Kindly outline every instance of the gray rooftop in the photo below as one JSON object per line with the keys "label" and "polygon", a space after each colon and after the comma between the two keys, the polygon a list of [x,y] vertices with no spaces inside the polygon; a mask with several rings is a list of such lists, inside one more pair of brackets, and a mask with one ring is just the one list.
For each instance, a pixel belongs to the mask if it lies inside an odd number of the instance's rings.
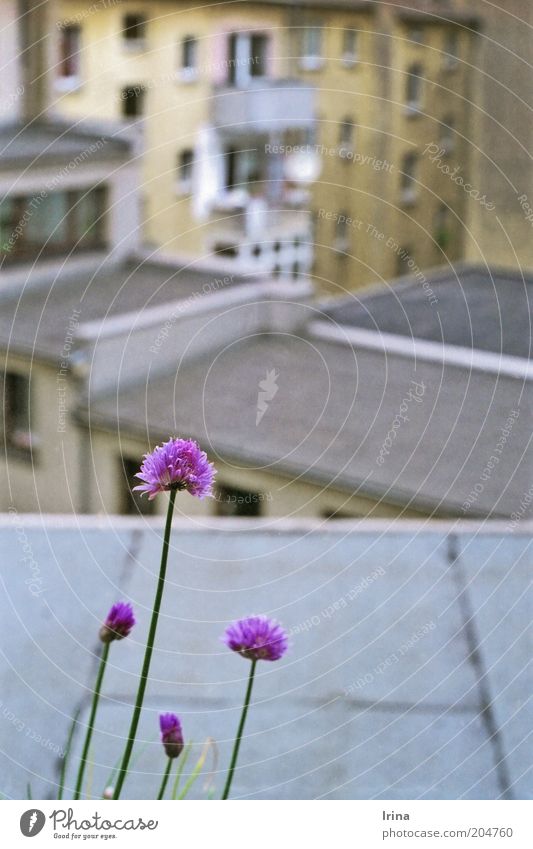
{"label": "gray rooftop", "polygon": [[44,165],[54,161],[65,165],[79,157],[85,158],[90,152],[90,161],[119,156],[124,157],[130,149],[130,144],[125,140],[106,135],[92,133],[77,129],[60,122],[34,121],[8,124],[0,124],[0,169],[22,165]]}
{"label": "gray rooftop", "polygon": [[20,294],[0,294],[0,344],[16,353],[32,353],[58,361],[73,311],[78,310],[80,324],[101,320],[103,328],[107,320],[124,313],[134,313],[137,319],[142,317],[143,311],[155,306],[226,289],[244,282],[247,278],[201,271],[188,267],[169,266],[155,262],[139,260],[119,265],[105,265],[93,273],[69,272],[68,262],[63,272],[50,281],[35,286],[39,273],[38,267],[32,269],[27,276],[31,285]]}
{"label": "gray rooftop", "polygon": [[[177,521],[170,551],[168,580],[135,763],[126,786],[127,798],[144,798],[154,793],[164,762],[156,725],[159,711],[179,712],[196,757],[208,735],[217,741],[218,767],[207,761],[217,795],[220,791],[244,692],[248,663],[224,648],[218,638],[229,620],[258,611],[277,617],[291,633],[291,651],[281,662],[260,667],[234,785],[234,797],[298,799],[488,799],[533,797],[532,748],[526,744],[531,731],[531,524],[510,535],[497,524],[347,522],[325,525],[209,520],[209,528]],[[0,569],[2,577],[0,758],[3,794],[24,799],[29,779],[36,799],[56,794],[61,752],[74,710],[82,708],[75,739],[76,754],[85,729],[97,660],[99,623],[117,598],[132,601],[139,622],[129,638],[112,646],[92,753],[94,761],[93,795],[105,785],[122,748],[147,630],[162,536],[161,522],[80,517],[0,517]],[[67,798],[72,795],[73,770],[67,776]]]}
{"label": "gray rooftop", "polygon": [[[91,425],[137,435],[152,445],[174,433],[194,436],[210,452],[232,462],[309,480],[349,492],[359,492],[407,507],[447,515],[479,515],[508,516],[519,507],[531,484],[533,463],[530,447],[532,412],[531,382],[497,373],[492,374],[328,342],[310,336],[272,332],[229,344],[214,355],[177,366],[176,373],[115,391],[108,397],[91,396],[90,411]],[[268,371],[275,374],[278,390],[257,425],[258,393]],[[464,514],[461,507],[475,486],[479,490]],[[134,343],[128,340],[124,356],[136,354]],[[485,470],[492,455],[497,457],[489,471]]]}
{"label": "gray rooftop", "polygon": [[[324,306],[327,315],[341,324],[465,347],[526,358],[530,356],[532,348],[533,275],[525,275],[512,271],[494,270],[467,265],[458,266],[455,273],[449,270],[425,274],[427,286],[420,280],[408,279],[404,282],[382,285],[371,293],[355,293]],[[431,302],[428,286],[439,302]]]}

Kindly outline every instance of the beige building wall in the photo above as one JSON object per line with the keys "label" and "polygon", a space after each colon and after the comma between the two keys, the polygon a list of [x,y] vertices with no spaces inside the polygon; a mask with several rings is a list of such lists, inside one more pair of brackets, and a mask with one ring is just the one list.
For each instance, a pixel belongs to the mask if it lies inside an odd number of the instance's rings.
{"label": "beige building wall", "polygon": [[0,76],[0,123],[7,123],[20,117],[22,113],[23,96],[25,87],[20,61],[21,46],[20,31],[18,24],[18,7],[17,0],[4,0],[0,14],[0,55],[2,59],[2,72]]}
{"label": "beige building wall", "polygon": [[[1,357],[0,373],[4,376],[5,371],[30,378],[30,424],[33,446],[32,452],[6,447],[2,439],[2,452],[0,456],[0,475],[4,484],[0,490],[0,513],[12,509],[20,512],[67,513],[79,511],[81,502],[80,496],[81,478],[80,463],[83,459],[84,449],[78,429],[72,426],[71,415],[76,402],[75,386],[62,375],[58,366],[11,355]],[[58,364],[61,355],[58,350]]]}
{"label": "beige building wall", "polygon": [[[344,80],[338,62],[328,62],[316,78],[326,120],[320,120],[320,139],[326,150],[327,162],[315,193],[318,199],[315,268],[319,283],[334,292],[357,287],[381,278],[388,279],[407,270],[400,254],[403,247],[422,270],[462,256],[467,195],[443,170],[459,167],[467,180],[464,165],[469,109],[468,95],[468,59],[473,34],[454,24],[400,22],[393,13],[384,13],[370,18],[360,34],[361,63],[344,71]],[[357,126],[353,160],[328,153],[338,147],[340,124],[345,114],[353,115]],[[422,94],[418,111],[409,110],[405,101],[409,68],[420,66]],[[342,211],[351,217],[345,253],[335,250],[336,219]],[[417,156],[412,195],[408,197],[402,189],[406,155]],[[339,56],[340,26],[346,26],[346,17],[338,16],[339,30],[332,27],[328,33],[333,57]],[[457,40],[457,62],[451,63],[447,56],[447,40],[453,31]]]}
{"label": "beige building wall", "polygon": [[490,199],[495,209],[489,210],[477,203],[470,203],[468,221],[471,234],[466,243],[466,259],[498,266],[520,267],[530,271],[533,267],[533,178],[532,155],[533,117],[533,4],[528,0],[499,0],[492,3],[482,2],[483,22],[475,64],[476,68],[471,146],[472,152],[473,180]]}

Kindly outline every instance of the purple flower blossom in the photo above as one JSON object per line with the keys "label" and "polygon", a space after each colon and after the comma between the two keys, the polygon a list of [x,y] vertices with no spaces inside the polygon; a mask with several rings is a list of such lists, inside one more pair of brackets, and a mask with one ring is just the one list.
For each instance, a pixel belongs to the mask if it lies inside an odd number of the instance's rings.
{"label": "purple flower blossom", "polygon": [[186,490],[192,495],[201,499],[212,494],[212,488],[215,472],[213,465],[208,461],[207,456],[200,448],[195,441],[176,438],[172,438],[144,456],[140,472],[135,475],[144,484],[134,487],[134,491],[147,492],[150,501],[160,492],[171,490]]}
{"label": "purple flower blossom", "polygon": [[112,606],[105,621],[100,630],[99,635],[102,642],[107,643],[127,637],[135,624],[135,619],[131,604],[124,602],[118,602]]}
{"label": "purple flower blossom", "polygon": [[160,720],[161,739],[166,753],[169,758],[177,758],[181,753],[184,746],[184,742],[181,723],[177,715],[170,713],[160,715],[159,722]]}
{"label": "purple flower blossom", "polygon": [[231,650],[239,653],[244,657],[251,660],[264,660],[273,661],[282,657],[288,649],[288,637],[283,628],[275,621],[263,616],[251,616],[233,623],[227,628],[222,640]]}

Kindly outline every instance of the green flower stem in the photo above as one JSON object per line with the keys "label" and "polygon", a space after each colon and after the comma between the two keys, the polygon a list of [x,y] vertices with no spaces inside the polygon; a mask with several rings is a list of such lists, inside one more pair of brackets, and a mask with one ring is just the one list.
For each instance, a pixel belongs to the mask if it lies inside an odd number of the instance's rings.
{"label": "green flower stem", "polygon": [[164,775],[162,781],[161,785],[157,799],[162,800],[164,796],[172,766],[173,759],[169,757]]}
{"label": "green flower stem", "polygon": [[170,538],[174,506],[177,490],[170,490],[170,494],[165,527],[163,545],[159,575],[149,631],[137,695],[129,732],[121,765],[118,772],[117,782],[113,799],[119,799],[123,784],[126,777],[139,722],[146,688],[158,621],[159,614],[164,588]]}
{"label": "green flower stem", "polygon": [[73,716],[68,735],[61,766],[58,793],[58,800],[62,800],[63,796],[66,774],[67,766],[72,745],[73,736],[81,710],[78,708]]}
{"label": "green flower stem", "polygon": [[257,660],[252,660],[251,666],[244,703],[240,721],[234,746],[230,765],[224,791],[222,796],[222,800],[227,800],[229,796],[233,775],[237,760],[241,741],[251,697],[255,671]]}
{"label": "green flower stem", "polygon": [[104,643],[94,690],[90,715],[84,744],[78,771],[74,800],[79,800],[81,792],[86,764],[93,732],[95,719],[100,695],[103,678],[109,653],[110,643]]}

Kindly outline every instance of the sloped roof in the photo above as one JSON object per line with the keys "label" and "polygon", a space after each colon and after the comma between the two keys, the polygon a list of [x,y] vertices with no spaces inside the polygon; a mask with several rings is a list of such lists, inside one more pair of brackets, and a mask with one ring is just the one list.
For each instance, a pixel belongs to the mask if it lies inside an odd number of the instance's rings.
{"label": "sloped roof", "polygon": [[492,269],[467,264],[451,269],[425,274],[417,280],[408,277],[400,282],[382,283],[371,292],[357,292],[322,305],[326,315],[340,324],[463,347],[525,358],[529,358],[533,347],[533,274],[503,269]]}
{"label": "sloped roof", "polygon": [[99,320],[104,324],[106,320],[125,313],[136,313],[138,317],[145,310],[158,305],[174,302],[217,289],[239,285],[249,279],[238,275],[219,275],[189,267],[176,267],[149,261],[133,261],[120,264],[105,264],[93,273],[71,272],[68,261],[61,273],[49,282],[46,278],[36,287],[40,269],[36,267],[29,272],[29,287],[20,294],[0,294],[0,346],[7,347],[14,353],[30,353],[42,358],[58,360],[73,311],[79,310],[78,320],[81,324]]}
{"label": "sloped roof", "polygon": [[[416,509],[459,515],[473,488],[481,489],[463,515],[510,516],[530,486],[533,466],[531,450],[532,384],[517,378],[465,369],[322,341],[309,335],[267,333],[227,346],[216,355],[178,367],[175,375],[151,378],[148,384],[114,392],[111,398],[90,397],[90,424],[137,435],[153,444],[175,433],[196,437],[211,455],[252,468],[266,469],[346,491],[358,492]],[[278,388],[257,424],[260,383],[273,378]],[[482,479],[485,467],[501,446],[487,480]],[[512,410],[517,412],[510,425],[510,436],[501,443],[502,429],[508,430]]]}
{"label": "sloped roof", "polygon": [[20,121],[9,124],[0,124],[0,169],[24,164],[29,165],[43,165],[58,161],[64,165],[77,158],[88,158],[92,161],[127,155],[130,149],[130,143],[126,140],[113,137],[109,135],[92,133],[73,128],[62,122],[37,121],[27,122]]}

